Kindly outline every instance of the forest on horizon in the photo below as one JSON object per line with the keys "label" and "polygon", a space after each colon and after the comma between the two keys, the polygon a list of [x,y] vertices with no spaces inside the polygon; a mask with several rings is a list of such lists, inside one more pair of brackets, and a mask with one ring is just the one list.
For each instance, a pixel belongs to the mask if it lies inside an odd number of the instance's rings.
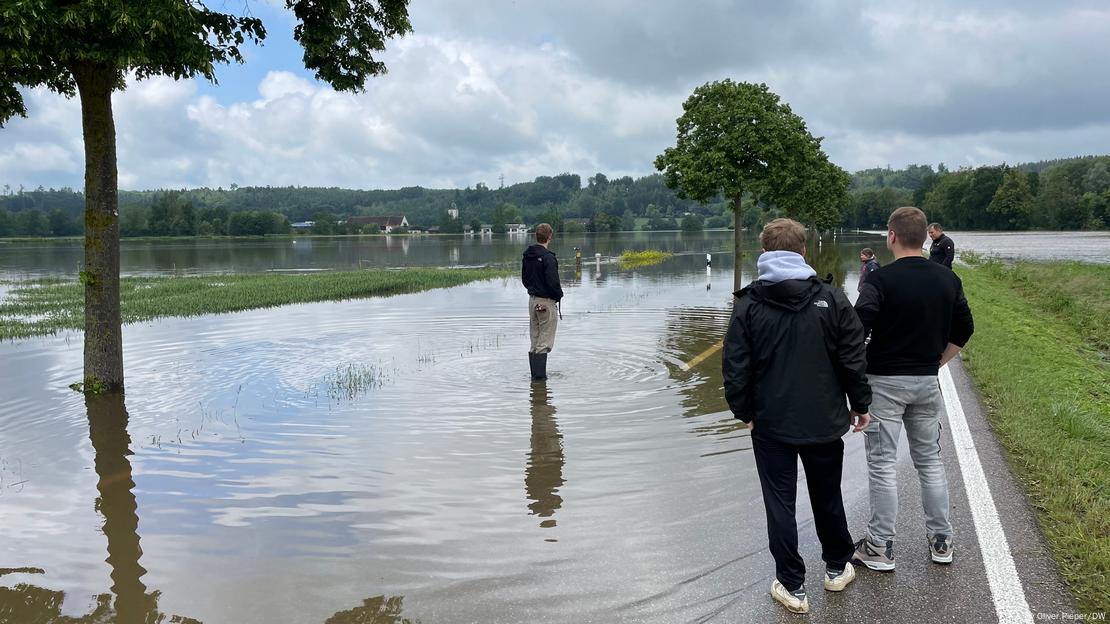
{"label": "forest on horizon", "polygon": [[[392,190],[359,190],[328,187],[240,187],[119,191],[121,235],[126,236],[264,235],[289,233],[291,222],[316,221],[315,234],[364,233],[343,224],[346,217],[362,215],[405,215],[413,226],[461,233],[463,225],[552,222],[560,231],[609,231],[725,228],[733,224],[729,206],[721,197],[705,204],[680,198],[663,184],[661,175],[610,178],[600,172],[583,181],[577,173],[563,173],[494,189],[482,183],[462,189],[435,189],[408,187]],[[950,170],[944,165],[911,165],[903,169],[873,168],[851,174],[850,200],[841,212],[840,227],[864,229],[881,228],[892,209],[906,204],[921,207],[931,220],[955,230],[1106,230],[1110,221],[1110,156],[1086,156],[1014,165],[994,165]],[[75,236],[83,233],[84,194],[73,189],[14,189],[6,183],[0,196],[0,236]],[[776,206],[749,201],[743,213],[744,227],[755,227],[785,213]],[[446,212],[453,204],[460,212],[459,220],[449,220]]]}

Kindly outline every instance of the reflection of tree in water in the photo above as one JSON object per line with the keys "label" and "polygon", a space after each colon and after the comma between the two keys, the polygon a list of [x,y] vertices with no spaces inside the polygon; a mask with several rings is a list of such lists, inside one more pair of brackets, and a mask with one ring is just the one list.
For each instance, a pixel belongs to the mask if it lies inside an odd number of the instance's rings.
{"label": "reflection of tree in water", "polygon": [[86,398],[91,441],[95,452],[94,466],[99,479],[97,487],[100,495],[95,506],[104,518],[103,533],[107,539],[108,563],[111,567],[112,591],[116,595],[115,606],[118,622],[144,622],[147,615],[156,610],[157,593],[148,595],[141,578],[147,571],[138,563],[142,553],[138,531],[137,504],[133,493],[134,483],[128,456],[132,454],[129,448],[130,440],[127,430],[128,417],[122,392]]}
{"label": "reflection of tree in water", "polygon": [[[95,507],[104,519],[102,530],[107,540],[107,562],[111,568],[112,592],[96,596],[93,611],[77,618],[60,615],[65,592],[46,589],[27,584],[19,584],[11,588],[0,588],[0,622],[43,622],[71,624],[111,622],[116,624],[157,623],[166,621],[166,615],[157,611],[158,591],[148,593],[141,579],[146,572],[139,562],[142,553],[138,531],[138,517],[131,466],[128,458],[130,439],[126,429],[128,418],[122,393],[110,393],[103,395],[86,397],[86,406],[94,455],[94,466],[98,479]],[[168,621],[185,624],[198,621],[173,615]]]}
{"label": "reflection of tree in water", "polygon": [[[61,615],[66,593],[21,582],[11,587],[0,587],[0,624],[162,624],[201,624],[198,620],[180,616],[169,616],[158,611],[159,591],[148,592],[142,580],[147,571],[139,564],[142,553],[138,531],[138,516],[130,460],[130,438],[127,432],[128,417],[122,392],[86,398],[86,405],[94,456],[94,465],[98,480],[95,507],[103,518],[102,531],[107,541],[107,562],[111,568],[112,592],[96,595],[91,612],[75,617]],[[362,606],[336,613],[325,624],[419,624],[415,621],[401,617],[403,597],[376,596],[365,600]],[[45,574],[41,568],[0,568],[0,577],[10,574]]]}
{"label": "reflection of tree in water", "polygon": [[540,523],[541,527],[547,528],[556,526],[556,522],[551,516],[561,507],[562,499],[557,492],[564,482],[562,471],[565,461],[561,434],[555,418],[556,410],[551,404],[551,394],[545,383],[534,383],[531,387],[531,445],[526,466],[525,479],[526,496],[531,502],[528,507],[531,513],[542,518],[551,518]]}
{"label": "reflection of tree in water", "polygon": [[807,240],[807,261],[816,271],[818,278],[825,280],[830,273],[833,277],[832,286],[843,288],[847,274],[847,268],[858,261],[859,249],[854,249],[847,245],[837,244],[830,235],[825,235],[825,238],[820,245],[814,235]]}
{"label": "reflection of tree in water", "polygon": [[339,612],[330,617],[324,624],[418,624],[418,621],[402,617],[403,605],[403,596],[376,596],[364,600],[363,605],[350,610]]}
{"label": "reflection of tree in water", "polygon": [[[668,310],[664,340],[664,350],[684,362],[688,362],[711,349],[715,349],[724,338],[731,313],[731,308],[702,307],[692,307]],[[679,382],[686,416],[694,416],[727,410],[727,404],[724,400],[720,350],[716,350],[690,370],[684,370],[672,362],[667,362],[667,367],[672,378]]]}

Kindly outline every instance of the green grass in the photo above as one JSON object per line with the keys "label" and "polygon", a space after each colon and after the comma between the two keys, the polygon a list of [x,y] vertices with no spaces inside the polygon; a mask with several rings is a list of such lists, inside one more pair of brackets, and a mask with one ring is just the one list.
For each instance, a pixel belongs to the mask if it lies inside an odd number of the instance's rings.
{"label": "green grass", "polygon": [[980,262],[967,267],[957,267],[975,317],[976,331],[964,352],[966,362],[987,405],[991,424],[1007,451],[1010,463],[1026,488],[1052,550],[1083,611],[1092,612],[1110,606],[1110,368],[1105,351],[1110,323],[1106,322],[1110,290],[1110,267],[1069,263],[1021,263],[1007,266],[996,262]]}
{"label": "green grass", "polygon": [[625,268],[634,268],[659,264],[673,256],[672,253],[656,250],[630,251],[625,250],[618,258],[620,265]]}
{"label": "green grass", "polygon": [[[515,271],[494,268],[462,269],[411,268],[400,270],[374,270],[301,274],[246,274],[197,277],[131,277],[121,279],[121,311],[124,324],[166,317],[221,313],[307,302],[353,299],[409,293],[464,284],[469,282],[513,275]],[[60,282],[56,279],[18,283],[0,303],[0,341],[54,333],[61,330],[83,328],[84,295],[82,286],[76,280]]]}

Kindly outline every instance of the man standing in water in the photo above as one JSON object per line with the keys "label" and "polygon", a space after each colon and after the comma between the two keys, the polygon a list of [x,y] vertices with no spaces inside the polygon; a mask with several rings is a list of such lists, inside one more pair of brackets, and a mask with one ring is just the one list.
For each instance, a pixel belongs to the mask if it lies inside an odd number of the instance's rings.
{"label": "man standing in water", "polygon": [[542,223],[535,228],[536,244],[529,246],[523,254],[521,279],[529,295],[529,318],[530,340],[529,361],[532,380],[537,381],[546,379],[546,365],[548,353],[552,350],[558,321],[558,312],[557,307],[563,296],[558,271],[558,264],[555,254],[548,249],[554,229],[548,224]]}
{"label": "man standing in water", "polygon": [[932,561],[943,565],[953,561],[948,489],[940,444],[941,427],[940,416],[944,409],[938,381],[938,369],[958,354],[973,333],[973,318],[957,274],[923,258],[920,253],[926,236],[926,215],[916,207],[900,207],[888,219],[887,245],[896,260],[869,275],[854,306],[865,329],[872,333],[867,350],[867,372],[874,398],[872,405],[873,420],[865,432],[866,452],[868,462],[871,515],[865,537],[857,542],[854,560],[873,570],[892,571],[895,567],[893,548],[898,507],[897,450],[902,429],[906,431],[910,453],[919,478],[926,523],[926,535]]}
{"label": "man standing in water", "polygon": [[809,606],[804,585],[806,567],[798,551],[798,536],[795,512],[799,456],[805,471],[815,525],[826,567],[823,579],[825,590],[840,592],[856,577],[850,562],[854,546],[847,526],[841,491],[844,444],[842,438],[854,421],[856,432],[867,426],[871,393],[867,383],[863,328],[842,290],[820,281],[805,260],[805,229],[799,222],[777,218],[766,225],[760,238],[764,252],[758,258],[759,279],[735,294],[734,307],[722,354],[725,397],[734,416],[748,424],[766,511],[769,547],[776,564],[776,577],[771,586],[771,596],[792,613],[807,613]]}
{"label": "man standing in water", "polygon": [[944,233],[942,226],[938,223],[930,223],[927,230],[928,235],[933,241],[930,247],[929,256],[930,260],[951,269],[954,258],[954,241]]}

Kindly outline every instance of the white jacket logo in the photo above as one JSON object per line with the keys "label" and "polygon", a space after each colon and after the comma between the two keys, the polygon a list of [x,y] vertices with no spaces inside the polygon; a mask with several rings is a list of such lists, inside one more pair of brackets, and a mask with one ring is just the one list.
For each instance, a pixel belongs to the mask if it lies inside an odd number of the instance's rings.
{"label": "white jacket logo", "polygon": [[824,300],[816,300],[814,303],[815,306],[824,308],[828,308],[829,306],[828,302]]}

